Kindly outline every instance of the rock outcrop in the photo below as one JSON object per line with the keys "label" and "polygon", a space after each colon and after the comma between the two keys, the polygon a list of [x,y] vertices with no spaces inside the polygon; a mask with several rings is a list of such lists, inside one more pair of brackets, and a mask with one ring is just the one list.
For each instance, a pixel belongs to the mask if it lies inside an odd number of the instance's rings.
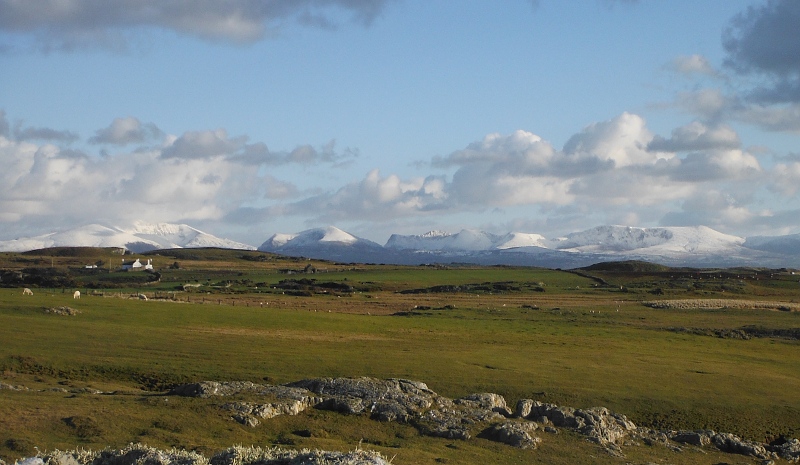
{"label": "rock outcrop", "polygon": [[209,459],[199,453],[182,450],[161,450],[138,444],[132,444],[125,448],[113,450],[109,449],[95,452],[81,449],[66,452],[56,451],[19,460],[16,465],[327,465],[331,464],[346,465],[389,465],[389,462],[376,452],[359,450],[348,452],[313,451],[307,450],[300,451],[278,448],[263,449],[258,447],[233,447],[216,454]]}
{"label": "rock outcrop", "polygon": [[193,383],[179,386],[171,390],[168,394],[190,397],[223,397],[246,394],[271,400],[266,402],[249,402],[239,401],[226,403],[221,408],[231,411],[233,419],[240,423],[253,427],[257,426],[260,422],[258,418],[267,419],[282,415],[297,415],[307,408],[317,405],[324,400],[320,397],[316,396],[306,389],[297,387],[268,385],[249,382],[215,382],[206,381],[198,383]]}
{"label": "rock outcrop", "polygon": [[265,398],[264,402],[228,402],[221,407],[232,412],[232,419],[254,428],[264,419],[280,415],[296,415],[310,407],[354,415],[367,415],[376,421],[394,421],[412,425],[425,435],[453,440],[470,440],[472,435],[520,448],[535,449],[542,440],[533,434],[537,431],[557,434],[559,428],[569,429],[604,448],[609,454],[622,456],[622,447],[642,441],[650,445],[659,444],[679,453],[686,445],[701,447],[715,447],[721,451],[768,460],[780,458],[792,462],[800,462],[800,440],[790,439],[768,445],[742,439],[732,434],[704,430],[688,431],[658,431],[637,426],[625,416],[602,407],[579,409],[527,399],[518,400],[512,413],[502,395],[491,393],[477,393],[453,400],[439,395],[422,382],[403,379],[360,378],[313,378],[278,386],[241,382],[201,382],[176,387],[168,394],[197,397],[246,395]]}
{"label": "rock outcrop", "polygon": [[538,425],[532,422],[506,421],[506,422],[495,424],[485,429],[479,436],[480,437],[510,445],[514,447],[525,449],[535,449],[541,441],[541,439],[531,434],[538,429]]}

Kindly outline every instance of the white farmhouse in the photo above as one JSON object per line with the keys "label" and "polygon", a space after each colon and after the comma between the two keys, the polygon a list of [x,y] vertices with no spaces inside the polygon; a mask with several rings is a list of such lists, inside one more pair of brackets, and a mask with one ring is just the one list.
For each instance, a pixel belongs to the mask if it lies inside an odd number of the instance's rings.
{"label": "white farmhouse", "polygon": [[124,271],[142,271],[153,270],[153,267],[151,259],[148,259],[146,264],[142,264],[138,257],[135,261],[126,263],[123,258],[122,269]]}

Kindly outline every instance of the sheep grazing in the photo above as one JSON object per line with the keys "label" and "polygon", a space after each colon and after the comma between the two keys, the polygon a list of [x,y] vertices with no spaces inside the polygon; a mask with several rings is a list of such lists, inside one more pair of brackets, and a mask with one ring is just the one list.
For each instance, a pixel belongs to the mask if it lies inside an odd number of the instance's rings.
{"label": "sheep grazing", "polygon": [[32,297],[33,293],[32,290],[29,288],[24,288],[23,293],[23,295],[31,295]]}
{"label": "sheep grazing", "polygon": [[140,293],[139,295],[138,293],[138,298],[141,300],[147,301],[148,299],[146,295]]}
{"label": "sheep grazing", "polygon": [[81,293],[80,295],[80,291],[75,291],[73,295],[73,298],[76,299],[80,299]]}

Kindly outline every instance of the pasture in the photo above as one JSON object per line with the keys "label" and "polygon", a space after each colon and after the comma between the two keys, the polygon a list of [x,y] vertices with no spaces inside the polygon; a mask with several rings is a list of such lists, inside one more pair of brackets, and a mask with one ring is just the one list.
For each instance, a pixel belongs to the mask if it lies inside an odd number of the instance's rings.
{"label": "pasture", "polygon": [[[107,249],[79,250],[0,255],[0,271],[44,278],[0,289],[0,457],[8,462],[39,450],[120,447],[132,442],[196,450],[209,454],[235,444],[274,445],[350,450],[359,447],[378,450],[397,464],[590,463],[751,463],[753,459],[694,448],[678,453],[660,446],[639,445],[623,448],[626,458],[614,457],[570,432],[544,436],[538,450],[521,450],[475,437],[466,441],[426,437],[410,426],[317,410],[265,420],[255,428],[240,425],[218,409],[220,400],[164,396],[167,389],[182,383],[211,380],[280,384],[315,377],[349,377],[404,378],[421,381],[441,395],[455,398],[478,392],[500,393],[511,406],[523,397],[578,408],[602,406],[626,415],[638,425],[661,429],[712,429],[763,442],[800,435],[800,315],[790,304],[800,303],[800,283],[791,270],[677,270],[634,264],[617,268],[609,266],[575,272],[529,268],[450,266],[407,267],[320,262],[239,251],[201,250],[162,251],[151,255],[158,274],[116,272],[110,264],[120,260]],[[654,308],[645,304],[654,301],[739,301],[737,306]],[[63,307],[76,311],[71,316],[46,311]],[[84,263],[101,263],[97,269],[83,269]],[[762,308],[761,302],[776,302],[775,308]]]}

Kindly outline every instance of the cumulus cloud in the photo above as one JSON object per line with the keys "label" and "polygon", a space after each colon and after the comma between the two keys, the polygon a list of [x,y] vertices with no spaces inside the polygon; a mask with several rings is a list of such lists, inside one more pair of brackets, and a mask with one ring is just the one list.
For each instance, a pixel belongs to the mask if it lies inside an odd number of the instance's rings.
{"label": "cumulus cloud", "polygon": [[81,0],[47,0],[35,2],[0,0],[0,30],[11,33],[36,36],[45,49],[67,50],[96,45],[118,47],[126,41],[126,34],[142,28],[157,28],[209,40],[219,40],[236,43],[248,43],[258,40],[271,33],[285,21],[295,21],[301,24],[325,24],[332,28],[341,23],[342,14],[358,23],[368,25],[380,14],[391,0],[232,0],[223,2],[208,0],[188,2],[180,0],[113,0],[89,2]]}
{"label": "cumulus cloud", "polygon": [[227,212],[259,199],[282,198],[298,193],[291,183],[279,180],[221,157],[203,158],[162,158],[160,149],[141,150],[102,157],[93,157],[77,151],[67,150],[50,144],[40,145],[0,137],[0,163],[5,167],[0,174],[0,221],[34,224],[46,220],[51,224],[83,224],[97,222],[129,224],[135,220],[156,221],[192,221],[221,219]]}
{"label": "cumulus cloud", "polygon": [[96,135],[89,139],[89,143],[94,144],[102,144],[125,145],[135,143],[141,143],[157,139],[163,137],[164,133],[154,123],[143,123],[134,117],[126,117],[124,118],[115,118],[111,124],[107,127],[96,131]]}
{"label": "cumulus cloud", "polygon": [[[431,164],[434,168],[455,169],[449,183],[444,177],[404,180],[392,175],[382,178],[376,169],[359,183],[353,183],[335,192],[321,194],[294,205],[293,212],[325,211],[319,218],[362,219],[369,216],[385,218],[423,214],[432,211],[447,213],[528,206],[551,210],[579,206],[584,212],[594,209],[608,209],[617,218],[647,217],[640,209],[659,207],[665,215],[669,205],[678,205],[680,201],[707,189],[709,184],[758,179],[763,171],[756,157],[737,148],[739,144],[738,135],[727,126],[693,123],[677,129],[669,139],[653,135],[639,115],[624,113],[616,118],[592,124],[570,138],[561,151],[539,136],[521,129],[508,135],[492,134],[444,157],[435,157]],[[681,157],[675,153],[690,151]]]}
{"label": "cumulus cloud", "polygon": [[757,159],[751,154],[738,150],[712,150],[704,152],[689,153],[671,173],[671,177],[676,180],[693,182],[715,180],[740,180],[749,178],[761,172],[761,167]]}
{"label": "cumulus cloud", "polygon": [[434,176],[403,181],[397,175],[381,176],[378,169],[369,172],[362,181],[349,184],[332,193],[321,194],[290,205],[284,211],[288,214],[311,214],[324,221],[370,218],[374,220],[388,219],[439,210],[445,208],[444,202],[447,196],[444,191],[446,184],[442,178]]}
{"label": "cumulus cloud", "polygon": [[715,149],[731,149],[738,148],[741,143],[737,133],[727,125],[721,124],[710,126],[697,120],[687,125],[674,129],[670,138],[664,138],[656,135],[647,145],[647,150],[659,152],[679,152]]}
{"label": "cumulus cloud", "polygon": [[[4,234],[40,225],[52,231],[53,225],[86,224],[96,222],[125,225],[137,220],[179,222],[220,221],[230,216],[247,225],[264,218],[230,215],[257,205],[292,201],[305,193],[290,180],[280,179],[268,171],[271,166],[290,164],[336,166],[351,158],[356,151],[337,152],[333,141],[319,148],[303,145],[292,151],[271,153],[263,143],[248,144],[246,137],[231,137],[224,129],[205,131],[188,131],[180,136],[164,136],[161,144],[136,146],[131,150],[96,156],[61,144],[33,142],[22,138],[12,138],[9,129],[3,129],[0,139],[0,221]],[[124,144],[143,141],[161,134],[153,125],[142,124],[134,118],[120,118],[94,136],[92,142]],[[6,122],[5,113],[1,113],[0,122]]]}
{"label": "cumulus cloud", "polygon": [[232,139],[228,137],[227,131],[223,129],[216,130],[196,131],[190,131],[185,133],[176,139],[162,151],[161,157],[167,159],[171,158],[190,159],[205,159],[226,156],[231,156],[244,146],[246,139],[242,137]]}
{"label": "cumulus cloud", "polygon": [[774,166],[771,171],[772,177],[775,181],[772,188],[783,195],[793,197],[800,191],[800,161],[790,161],[785,163],[780,163]]}
{"label": "cumulus cloud", "polygon": [[760,221],[765,214],[754,210],[747,205],[747,199],[742,199],[733,194],[731,190],[712,189],[707,191],[698,192],[684,200],[679,209],[665,214],[661,221],[661,225],[680,226],[686,226],[703,225],[720,230],[746,226],[747,227]]}
{"label": "cumulus cloud", "polygon": [[591,124],[579,133],[571,137],[564,146],[564,153],[571,156],[581,155],[586,156],[593,156],[605,161],[611,161],[618,167],[646,163],[652,163],[660,157],[656,154],[647,150],[648,143],[652,140],[653,136],[647,128],[644,119],[637,115],[626,112],[611,120]]}
{"label": "cumulus cloud", "polygon": [[[230,136],[224,129],[186,132],[179,136],[165,136],[160,145],[142,146],[99,157],[55,144],[37,143],[0,136],[0,222],[7,224],[77,224],[101,221],[124,224],[134,220],[223,222],[255,226],[282,216],[295,216],[312,224],[346,222],[390,223],[402,218],[441,218],[478,213],[508,211],[545,213],[548,219],[536,224],[574,225],[591,218],[593,224],[660,220],[662,224],[753,225],[758,219],[783,217],[780,210],[768,214],[756,208],[767,194],[783,200],[797,196],[800,183],[800,161],[795,157],[776,157],[774,167],[763,169],[759,157],[740,148],[737,134],[728,126],[696,121],[673,130],[667,138],[652,133],[641,116],[627,113],[588,126],[574,134],[561,150],[533,132],[521,130],[506,134],[489,134],[443,157],[435,157],[430,166],[452,174],[430,174],[407,178],[373,169],[362,178],[339,187],[319,185],[299,187],[275,168],[287,164],[302,165],[307,173],[309,164],[335,165],[353,156],[337,152],[333,141],[321,147],[302,145],[284,152],[271,152],[263,142],[250,143],[245,136]],[[113,137],[110,125],[107,140],[127,141],[124,130]]]}

